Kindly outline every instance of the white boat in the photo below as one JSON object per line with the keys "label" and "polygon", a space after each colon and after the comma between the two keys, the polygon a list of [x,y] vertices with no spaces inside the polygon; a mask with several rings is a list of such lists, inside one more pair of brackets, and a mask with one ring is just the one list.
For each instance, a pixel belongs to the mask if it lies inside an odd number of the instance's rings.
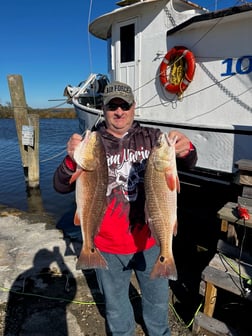
{"label": "white boat", "polygon": [[183,0],[125,0],[118,3],[118,8],[94,20],[89,26],[90,33],[99,38],[108,41],[108,74],[90,74],[89,78],[76,87],[68,86],[64,89],[69,103],[74,105],[83,130],[91,128],[102,115],[101,106],[101,96],[107,81],[117,80],[128,83],[134,90],[137,105],[136,118],[141,124],[158,127],[165,131],[172,129],[178,129],[188,135],[197,148],[198,160],[194,173],[203,176],[232,180],[237,170],[235,163],[241,159],[252,160],[252,45],[250,33],[252,29],[252,2],[218,11],[211,12],[191,2]]}

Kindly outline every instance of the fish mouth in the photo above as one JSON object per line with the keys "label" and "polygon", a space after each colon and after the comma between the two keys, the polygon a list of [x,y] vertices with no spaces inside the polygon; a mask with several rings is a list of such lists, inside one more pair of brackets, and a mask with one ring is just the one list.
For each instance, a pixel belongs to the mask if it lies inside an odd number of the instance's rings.
{"label": "fish mouth", "polygon": [[168,145],[171,146],[177,142],[178,136],[173,137],[175,138],[170,138],[168,135],[168,133],[164,133],[164,138]]}
{"label": "fish mouth", "polygon": [[82,138],[84,141],[88,141],[90,139],[91,135],[92,132],[89,130],[87,130],[83,133]]}

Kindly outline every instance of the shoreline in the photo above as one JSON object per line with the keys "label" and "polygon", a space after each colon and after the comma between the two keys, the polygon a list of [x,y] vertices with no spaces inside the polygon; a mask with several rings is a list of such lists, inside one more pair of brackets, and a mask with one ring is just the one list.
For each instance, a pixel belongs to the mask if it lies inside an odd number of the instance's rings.
{"label": "shoreline", "polygon": [[[45,108],[39,109],[27,108],[27,113],[30,114],[35,114],[39,115],[40,118],[52,118],[69,119],[73,119],[77,117],[74,108]],[[14,118],[14,113],[11,107],[4,107],[0,105],[0,119],[10,119]]]}

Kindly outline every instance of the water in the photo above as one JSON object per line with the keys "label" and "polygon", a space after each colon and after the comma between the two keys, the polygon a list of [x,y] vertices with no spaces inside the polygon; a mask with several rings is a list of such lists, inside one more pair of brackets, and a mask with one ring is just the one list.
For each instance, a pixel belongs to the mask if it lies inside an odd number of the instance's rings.
{"label": "water", "polygon": [[[71,134],[79,131],[78,119],[40,119],[39,123],[40,127],[39,150],[40,184],[40,191],[44,211],[58,220],[63,215],[72,208],[74,201],[74,193],[61,195],[53,190],[53,175],[56,168],[63,159],[66,154],[66,144]],[[26,189],[26,185],[17,136],[14,119],[0,119],[0,155],[1,159],[0,190],[0,204],[26,211],[29,209],[28,195]]]}

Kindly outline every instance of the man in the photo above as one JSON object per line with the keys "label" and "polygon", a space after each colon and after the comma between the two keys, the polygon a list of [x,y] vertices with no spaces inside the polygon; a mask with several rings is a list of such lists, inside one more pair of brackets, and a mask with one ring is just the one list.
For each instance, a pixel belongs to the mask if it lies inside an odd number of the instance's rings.
{"label": "man", "polygon": [[[142,300],[143,317],[149,336],[166,336],[170,335],[168,323],[168,294],[169,284],[167,279],[162,278],[150,279],[150,273],[159,253],[159,248],[156,244],[154,239],[146,222],[144,210],[145,200],[143,177],[147,158],[152,148],[155,144],[161,131],[155,128],[141,127],[138,122],[134,121],[135,107],[135,102],[132,90],[127,84],[119,82],[112,82],[106,86],[103,97],[103,103],[104,121],[98,125],[96,130],[101,134],[107,155],[109,178],[109,184],[107,189],[108,205],[98,233],[95,238],[94,243],[107,261],[108,269],[96,269],[97,278],[100,288],[105,298],[107,324],[112,336],[134,336],[135,327],[134,314],[129,298],[129,287],[131,275],[134,269],[141,290]],[[73,158],[73,154],[76,147],[82,139],[81,135],[73,134],[66,145],[68,154],[56,171],[54,177],[54,186],[57,191],[63,193],[74,191],[74,185],[68,183],[76,168],[76,164]],[[197,155],[195,147],[185,135],[174,130],[169,133],[170,138],[177,136],[176,148],[177,166],[189,169],[194,167],[197,160]]]}

